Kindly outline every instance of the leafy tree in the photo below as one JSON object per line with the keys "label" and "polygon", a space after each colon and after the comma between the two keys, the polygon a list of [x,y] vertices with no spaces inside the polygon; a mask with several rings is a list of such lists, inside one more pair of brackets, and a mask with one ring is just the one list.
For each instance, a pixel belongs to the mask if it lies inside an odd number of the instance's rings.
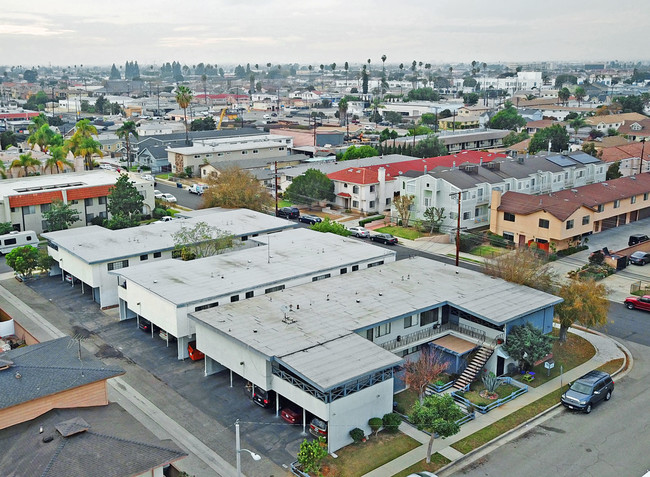
{"label": "leafy tree", "polygon": [[569,99],[571,95],[571,94],[568,88],[564,87],[558,91],[558,97],[559,101],[563,104],[566,104]]}
{"label": "leafy tree", "polygon": [[91,137],[83,137],[80,141],[76,149],[78,155],[84,157],[84,163],[86,170],[92,170],[94,166],[92,156],[97,155],[103,158],[103,154],[100,143]]}
{"label": "leafy tree", "polygon": [[447,147],[442,143],[436,135],[430,134],[425,139],[418,141],[413,149],[412,154],[416,157],[426,158],[429,157],[437,157],[449,154],[448,153]]}
{"label": "leafy tree", "polygon": [[372,431],[376,437],[379,431],[382,427],[383,423],[382,419],[378,417],[374,417],[369,419],[368,424]]}
{"label": "leafy tree", "polygon": [[604,284],[590,280],[571,280],[561,286],[557,294],[565,301],[555,306],[555,311],[560,321],[560,327],[559,342],[566,342],[567,336],[567,332],[573,323],[579,323],[587,327],[598,326],[602,326],[606,324],[609,307],[609,301],[607,297],[607,291]]}
{"label": "leafy tree", "polygon": [[34,83],[37,81],[38,73],[36,69],[33,69],[29,70],[25,70],[23,73],[23,78],[26,82],[30,83]]}
{"label": "leafy tree", "polygon": [[58,199],[52,201],[49,209],[43,213],[43,218],[47,223],[47,227],[50,232],[53,231],[68,229],[70,225],[80,220],[78,215],[78,211],[70,207],[70,205]]}
{"label": "leafy tree", "polygon": [[556,152],[560,152],[568,149],[569,141],[569,135],[565,127],[559,124],[555,124],[537,131],[531,140],[529,147],[529,151],[532,155],[539,151],[548,149],[549,141],[551,144],[551,151]]}
{"label": "leafy tree", "polygon": [[418,88],[410,90],[407,95],[407,99],[411,101],[417,100],[432,101],[439,101],[440,97],[439,93],[430,87],[426,87],[422,88]]}
{"label": "leafy tree", "polygon": [[34,270],[38,269],[39,255],[39,249],[30,245],[25,245],[27,246],[18,247],[14,249],[6,255],[6,264],[13,269],[15,273],[27,276],[31,276]]}
{"label": "leafy tree", "polygon": [[576,136],[581,127],[586,126],[586,122],[580,117],[570,120],[570,124],[569,122],[571,128],[574,129]]}
{"label": "leafy tree", "polygon": [[407,385],[415,390],[418,394],[420,404],[423,404],[427,386],[432,382],[436,381],[439,376],[449,367],[449,362],[444,360],[442,354],[436,351],[427,351],[423,349],[418,359],[414,361],[407,358],[404,368],[404,380]]}
{"label": "leafy tree", "polygon": [[50,99],[44,91],[39,91],[35,94],[32,94],[28,99],[24,106],[25,109],[34,110],[38,110],[42,111],[45,105]]}
{"label": "leafy tree", "polygon": [[389,413],[384,415],[382,419],[384,428],[387,432],[391,433],[395,433],[399,430],[399,426],[402,421],[402,417],[397,413]]}
{"label": "leafy tree", "polygon": [[573,75],[567,74],[561,74],[556,77],[555,83],[555,87],[560,89],[563,85],[568,84],[577,84],[577,77]]}
{"label": "leafy tree", "polygon": [[623,175],[620,171],[620,161],[617,161],[610,164],[606,173],[606,180],[610,180],[619,178],[623,176]]}
{"label": "leafy tree", "polygon": [[121,174],[114,186],[109,189],[108,204],[107,208],[112,217],[107,221],[106,226],[112,230],[137,226],[141,218],[141,213],[144,202],[143,197],[130,180],[127,174]]}
{"label": "leafy tree", "polygon": [[350,233],[344,225],[340,223],[333,221],[328,217],[327,217],[321,221],[311,225],[310,229],[321,232],[325,233],[327,232],[343,236],[345,237],[350,235]]}
{"label": "leafy tree", "polygon": [[519,133],[515,132],[516,131],[511,131],[508,135],[503,138],[503,143],[504,147],[509,147],[522,141],[529,138],[527,131],[523,130]]}
{"label": "leafy tree", "polygon": [[0,135],[0,150],[6,150],[10,146],[18,146],[18,142],[15,133],[12,131],[3,131]]}
{"label": "leafy tree", "polygon": [[547,292],[553,292],[555,276],[552,270],[545,266],[545,262],[532,250],[528,248],[521,247],[510,253],[484,262],[484,273],[488,275],[501,278],[507,281],[531,287]]}
{"label": "leafy tree", "polygon": [[503,345],[503,349],[512,358],[518,361],[522,369],[530,369],[534,363],[540,360],[549,354],[552,348],[553,337],[542,333],[540,329],[536,327],[529,321],[524,325],[512,327],[508,335],[506,344]]}
{"label": "leafy tree", "polygon": [[190,127],[191,131],[201,131],[216,130],[216,123],[213,117],[210,116],[205,118],[193,120]]}
{"label": "leafy tree", "polygon": [[410,127],[408,131],[407,136],[413,136],[428,135],[433,133],[433,131],[429,127],[422,125],[416,125],[418,126]]}
{"label": "leafy tree", "polygon": [[430,226],[430,233],[437,232],[439,231],[442,221],[446,218],[444,213],[446,208],[442,207],[440,208],[433,206],[426,208],[423,214],[424,217],[428,222]]}
{"label": "leafy tree", "polygon": [[578,102],[578,106],[580,106],[581,102],[585,97],[586,96],[586,92],[584,88],[582,86],[578,86],[574,91],[574,96]]}
{"label": "leafy tree", "polygon": [[325,437],[319,437],[315,440],[309,440],[305,439],[301,444],[297,457],[298,462],[304,472],[308,474],[315,474],[320,475],[320,469],[322,464],[322,460],[328,455],[327,447]]}
{"label": "leafy tree", "polygon": [[582,146],[582,151],[594,157],[600,157],[601,155],[596,148],[594,143],[592,142],[584,142]]}
{"label": "leafy tree", "polygon": [[477,83],[477,81],[475,78],[469,77],[465,77],[463,80],[463,87],[469,87],[473,88],[476,87]]}
{"label": "leafy tree", "polygon": [[18,169],[24,171],[24,176],[28,176],[30,169],[34,171],[41,166],[41,162],[37,159],[31,156],[31,152],[19,155],[19,159],[15,159],[10,166],[11,169]]}
{"label": "leafy tree", "polygon": [[180,108],[182,108],[184,112],[184,118],[186,137],[186,145],[189,145],[189,141],[187,119],[187,108],[190,104],[193,97],[191,90],[185,86],[181,85],[177,87],[175,99]]}
{"label": "leafy tree", "polygon": [[[383,114],[384,119],[392,124],[400,124],[402,121],[403,117],[399,112],[393,111],[385,111]],[[426,114],[424,114],[422,119],[424,120],[424,116],[426,116]]]}
{"label": "leafy tree", "polygon": [[378,156],[379,153],[374,147],[365,145],[358,147],[353,145],[348,148],[343,155],[341,160],[346,160]]}
{"label": "leafy tree", "polygon": [[233,208],[245,208],[258,211],[262,211],[272,203],[272,198],[268,192],[257,178],[256,178],[248,171],[236,167],[232,167],[221,171],[217,178],[210,181],[210,188],[203,195],[202,208],[218,207]]}
{"label": "leafy tree", "polygon": [[466,106],[472,106],[477,104],[480,98],[478,94],[476,93],[465,93],[467,94],[463,94],[463,101]]}
{"label": "leafy tree", "polygon": [[308,204],[312,202],[323,200],[331,201],[335,199],[334,190],[334,183],[322,172],[316,169],[308,169],[304,174],[295,178],[287,188],[284,197],[292,202],[300,204]]}
{"label": "leafy tree", "polygon": [[11,222],[0,222],[0,235],[8,234],[9,233],[14,230],[12,226]]}
{"label": "leafy tree", "polygon": [[427,450],[426,462],[430,464],[431,458],[432,446],[436,435],[445,438],[457,434],[460,430],[460,426],[456,421],[460,420],[464,415],[462,411],[455,402],[450,394],[432,395],[426,397],[422,403],[416,401],[412,412],[409,417],[411,422],[417,426],[419,430],[424,430],[430,433],[430,438]]}
{"label": "leafy tree", "polygon": [[644,113],[644,101],[642,97],[637,95],[632,95],[628,96],[620,96],[614,98],[614,102],[619,104],[621,108],[623,113],[632,112],[636,112],[642,114]]}
{"label": "leafy tree", "polygon": [[412,195],[401,195],[393,199],[393,203],[397,211],[400,218],[401,222],[404,227],[408,227],[411,212],[410,208],[416,196]]}
{"label": "leafy tree", "polygon": [[495,129],[503,129],[516,130],[526,125],[526,120],[518,114],[517,110],[511,103],[507,102],[505,108],[494,115],[489,122],[489,127]]}
{"label": "leafy tree", "polygon": [[138,139],[137,127],[134,121],[125,121],[121,127],[116,130],[116,134],[119,139],[124,139],[126,145],[127,157],[127,169],[130,170],[131,168],[131,155],[130,140],[130,136],[132,136],[136,139]]}
{"label": "leafy tree", "polygon": [[234,236],[215,227],[211,226],[204,222],[199,222],[190,228],[184,226],[177,232],[172,235],[176,250],[180,250],[183,260],[188,260],[216,255],[227,249],[232,248],[234,244]]}
{"label": "leafy tree", "polygon": [[117,80],[121,79],[121,75],[115,64],[112,64],[112,65],[109,78],[111,80]]}

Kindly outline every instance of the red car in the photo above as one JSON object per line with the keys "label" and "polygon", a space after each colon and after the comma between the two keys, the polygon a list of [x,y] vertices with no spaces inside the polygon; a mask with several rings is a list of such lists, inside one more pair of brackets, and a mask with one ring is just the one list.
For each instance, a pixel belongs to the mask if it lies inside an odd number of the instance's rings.
{"label": "red car", "polygon": [[281,412],[281,417],[287,422],[291,424],[298,424],[302,423],[302,414],[290,408],[284,408]]}
{"label": "red car", "polygon": [[626,298],[624,302],[625,306],[629,309],[639,309],[643,310],[650,311],[650,295],[645,295],[641,297],[634,296]]}

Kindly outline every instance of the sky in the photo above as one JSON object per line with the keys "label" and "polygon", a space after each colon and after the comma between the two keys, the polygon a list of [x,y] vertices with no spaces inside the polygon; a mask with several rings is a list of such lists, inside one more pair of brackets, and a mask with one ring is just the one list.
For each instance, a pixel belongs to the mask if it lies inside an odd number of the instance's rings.
{"label": "sky", "polygon": [[201,62],[220,65],[282,63],[318,64],[370,62],[381,65],[381,55],[387,55],[387,64],[409,64],[414,60],[435,64],[470,62],[504,63],[540,61],[572,61],[599,62],[611,60],[642,61],[650,59],[647,31],[650,15],[644,0],[592,0],[588,2],[504,0],[351,0],[235,0],[66,0],[59,2],[31,0],[24,2],[5,2],[0,15],[0,63],[6,65],[38,66],[107,65],[137,60],[140,66],[176,61],[190,66]]}

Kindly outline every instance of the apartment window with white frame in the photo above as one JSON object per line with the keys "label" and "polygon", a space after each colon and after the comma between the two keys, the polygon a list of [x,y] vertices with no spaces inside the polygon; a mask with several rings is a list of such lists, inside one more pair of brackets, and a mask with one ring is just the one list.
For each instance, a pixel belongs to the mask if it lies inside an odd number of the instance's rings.
{"label": "apartment window with white frame", "polygon": [[404,320],[404,326],[403,324],[404,329],[406,329],[417,325],[418,323],[418,319],[417,315],[410,315],[412,316],[405,317]]}
{"label": "apartment window with white frame", "polygon": [[391,323],[386,323],[379,326],[375,327],[375,336],[376,338],[390,334],[391,330]]}
{"label": "apartment window with white frame", "polygon": [[30,205],[28,206],[24,206],[23,209],[23,213],[24,215],[28,215],[35,214],[35,207],[34,205]]}

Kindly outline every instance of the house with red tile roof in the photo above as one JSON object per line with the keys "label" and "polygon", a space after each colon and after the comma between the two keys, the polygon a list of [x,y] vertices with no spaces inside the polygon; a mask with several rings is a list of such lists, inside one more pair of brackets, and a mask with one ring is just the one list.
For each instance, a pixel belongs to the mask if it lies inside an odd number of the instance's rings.
{"label": "house with red tile roof", "polygon": [[507,239],[520,246],[534,244],[544,250],[554,249],[561,250],[580,243],[591,234],[650,217],[650,172],[636,175],[584,186],[544,195],[530,195],[512,191],[504,193],[496,190],[492,192],[490,231]]}
{"label": "house with red tile roof", "polygon": [[[637,174],[640,172],[650,172],[650,143],[647,148],[645,142],[632,142],[624,145],[601,148],[600,157],[603,161],[608,163],[619,162],[619,170],[623,176],[629,176]],[[643,155],[643,160],[642,165],[640,162]]]}

